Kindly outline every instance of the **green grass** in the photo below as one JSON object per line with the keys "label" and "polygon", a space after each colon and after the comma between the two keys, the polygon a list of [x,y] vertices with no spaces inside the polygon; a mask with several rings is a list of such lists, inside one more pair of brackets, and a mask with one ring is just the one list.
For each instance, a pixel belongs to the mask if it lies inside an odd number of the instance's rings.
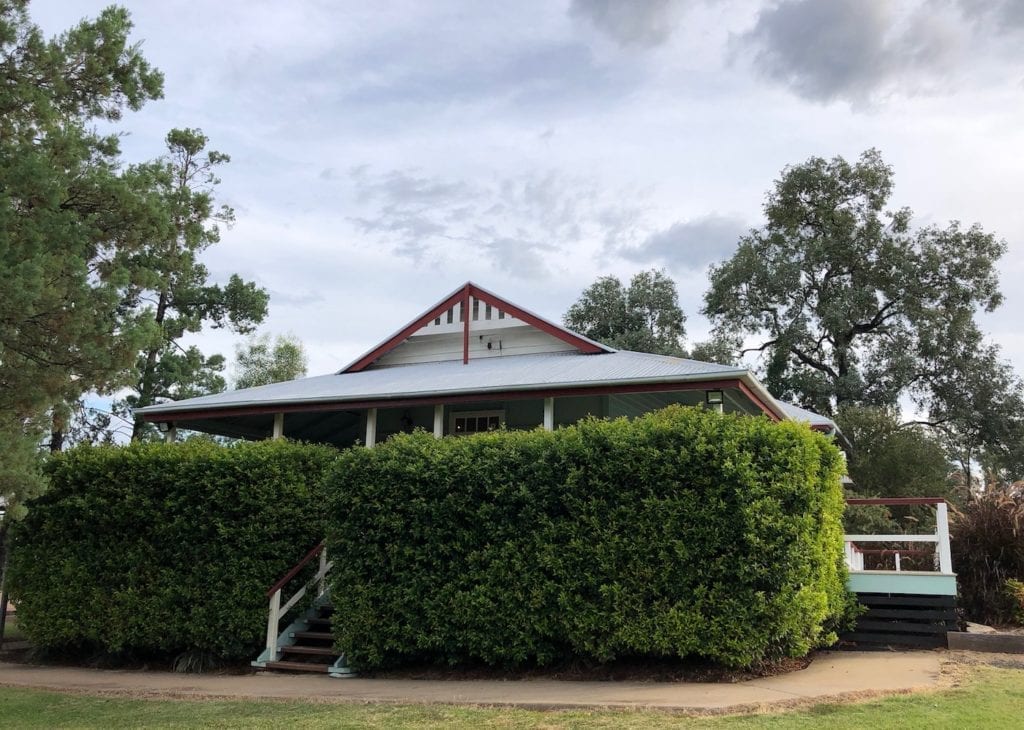
{"label": "green grass", "polygon": [[659,712],[619,711],[572,711],[542,712],[500,709],[480,709],[443,706],[344,705],[291,702],[150,700],[91,697],[25,689],[0,688],[0,728],[126,728],[149,727],[169,728],[200,727],[233,728],[378,728],[442,727],[553,728],[656,728],[700,726],[734,728],[867,728],[874,730],[893,728],[1020,728],[1024,712],[1024,669],[974,668],[965,687],[939,692],[928,692],[861,703],[820,704],[805,710],[778,714],[704,718],[691,718]]}

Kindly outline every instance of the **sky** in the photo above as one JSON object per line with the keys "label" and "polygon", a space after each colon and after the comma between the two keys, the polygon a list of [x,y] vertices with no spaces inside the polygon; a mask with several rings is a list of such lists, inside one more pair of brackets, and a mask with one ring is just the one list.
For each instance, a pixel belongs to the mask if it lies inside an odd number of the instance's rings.
{"label": "sky", "polygon": [[[393,1],[134,0],[127,2],[144,56],[165,74],[165,96],[120,122],[125,160],[137,163],[161,155],[165,133],[176,127],[201,127],[212,148],[231,155],[216,196],[235,210],[237,221],[203,258],[216,281],[237,273],[270,291],[270,314],[260,331],[295,334],[306,345],[310,375],[336,371],[469,279],[556,322],[595,278],[612,273],[624,280],[644,269],[663,266],[677,283],[691,343],[707,338],[709,323],[699,314],[709,266],[729,257],[743,232],[762,225],[764,196],[787,165],[840,155],[851,161],[873,146],[896,171],[892,207],[909,206],[918,226],[979,223],[1009,244],[1000,266],[1006,303],[979,321],[1024,373],[1024,202],[1024,3],[1020,0],[651,0],[522,0],[512,3]],[[33,0],[29,14],[49,36],[99,12],[108,0]],[[240,336],[210,330],[193,339],[205,352],[231,354]]]}

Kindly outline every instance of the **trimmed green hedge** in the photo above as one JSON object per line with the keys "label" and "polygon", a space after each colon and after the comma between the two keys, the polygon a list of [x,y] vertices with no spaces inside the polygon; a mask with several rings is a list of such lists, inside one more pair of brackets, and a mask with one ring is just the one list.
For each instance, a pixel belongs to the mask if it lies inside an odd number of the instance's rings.
{"label": "trimmed green hedge", "polygon": [[802,425],[675,407],[634,420],[589,421],[553,432],[499,432],[439,441],[424,433],[398,436],[373,449],[345,451],[327,476],[329,508],[328,546],[335,565],[331,578],[337,643],[356,667],[368,669],[411,662],[482,663],[512,666],[578,659],[602,662],[625,656],[702,656],[734,667],[804,653],[835,638],[830,628],[849,611],[842,551],[841,456],[828,439]]}
{"label": "trimmed green hedge", "polygon": [[128,447],[79,447],[49,462],[50,491],[30,505],[30,513],[15,533],[9,575],[10,594],[18,601],[19,625],[35,645],[56,650],[123,656],[172,656],[183,654],[223,660],[254,659],[263,642],[267,616],[266,589],[322,538],[325,530],[318,484],[327,466],[339,453],[331,448],[278,441],[222,446],[198,440],[179,444],[139,444]]}

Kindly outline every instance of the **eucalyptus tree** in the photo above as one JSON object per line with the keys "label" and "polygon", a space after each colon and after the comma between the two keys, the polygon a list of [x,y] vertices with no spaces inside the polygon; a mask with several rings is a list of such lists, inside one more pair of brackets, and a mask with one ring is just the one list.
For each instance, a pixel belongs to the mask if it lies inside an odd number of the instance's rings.
{"label": "eucalyptus tree", "polygon": [[927,397],[930,381],[983,344],[975,316],[976,310],[993,311],[1001,302],[996,265],[1007,245],[978,226],[964,227],[955,221],[943,227],[930,226],[914,229],[909,208],[888,209],[894,174],[876,150],[868,150],[853,164],[840,157],[829,160],[816,157],[786,169],[765,201],[766,225],[741,238],[732,258],[712,268],[703,310],[721,336],[744,336],[749,344],[742,354],[759,353],[767,386],[777,396],[798,401],[822,413],[832,414],[845,404],[892,406],[906,393]]}
{"label": "eucalyptus tree", "polygon": [[289,335],[279,335],[273,339],[268,333],[258,337],[254,337],[236,348],[236,374],[234,386],[239,389],[296,379],[304,376],[307,371],[307,357],[301,341],[296,337]]}
{"label": "eucalyptus tree", "polygon": [[616,276],[602,276],[586,289],[566,313],[563,319],[566,326],[592,339],[620,349],[671,355],[682,355],[686,317],[679,305],[675,282],[662,271],[652,270],[637,273],[626,288]]}

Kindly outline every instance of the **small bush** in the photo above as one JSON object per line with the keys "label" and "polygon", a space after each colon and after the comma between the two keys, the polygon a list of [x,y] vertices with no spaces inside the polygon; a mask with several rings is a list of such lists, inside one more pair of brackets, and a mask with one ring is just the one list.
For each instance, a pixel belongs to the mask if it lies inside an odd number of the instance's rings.
{"label": "small bush", "polygon": [[1011,603],[1011,610],[1014,621],[1018,624],[1024,626],[1024,581],[1012,579],[1006,581],[1005,587]]}
{"label": "small bush", "polygon": [[177,666],[208,666],[214,662],[255,658],[266,626],[266,589],[325,534],[317,485],[327,465],[338,455],[335,449],[277,441],[223,446],[199,440],[178,444],[139,444],[128,447],[79,447],[49,462],[50,491],[31,504],[27,519],[15,529],[9,576],[11,594],[18,602],[19,625],[37,647],[58,651],[121,657],[177,657]]}
{"label": "small bush", "polygon": [[588,421],[553,432],[498,432],[438,440],[425,433],[398,436],[373,449],[345,451],[327,477],[329,507],[328,546],[336,565],[331,577],[337,643],[355,665],[365,669],[410,662],[483,663],[508,667],[577,659],[604,662],[620,657],[702,656],[734,667],[803,653],[834,638],[828,627],[849,609],[842,555],[840,453],[826,438],[801,425],[674,407],[631,421]]}
{"label": "small bush", "polygon": [[966,503],[962,510],[954,513],[951,526],[951,547],[954,570],[958,576],[960,603],[968,620],[986,623],[1000,623],[1012,621],[1014,617],[1014,603],[1006,588],[1007,580],[1024,580],[1024,492],[1018,487],[1005,488],[990,487],[986,493]]}

